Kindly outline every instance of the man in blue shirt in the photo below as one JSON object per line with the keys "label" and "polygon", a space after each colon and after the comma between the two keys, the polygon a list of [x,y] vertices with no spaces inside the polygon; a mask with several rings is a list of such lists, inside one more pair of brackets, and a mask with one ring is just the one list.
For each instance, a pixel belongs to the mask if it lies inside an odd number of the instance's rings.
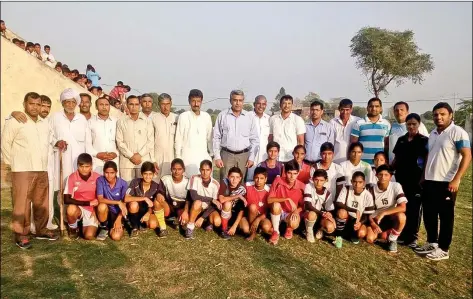
{"label": "man in blue shirt", "polygon": [[306,159],[308,163],[313,164],[320,158],[320,146],[326,142],[335,143],[335,131],[334,127],[327,122],[322,119],[322,116],[324,112],[324,106],[322,102],[316,100],[311,103],[310,110],[310,114],[311,120],[306,125],[305,145],[307,154]]}

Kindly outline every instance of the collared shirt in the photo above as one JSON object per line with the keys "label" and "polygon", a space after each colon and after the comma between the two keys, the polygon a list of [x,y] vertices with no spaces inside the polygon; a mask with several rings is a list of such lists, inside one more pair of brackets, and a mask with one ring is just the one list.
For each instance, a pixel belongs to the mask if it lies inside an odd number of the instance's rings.
{"label": "collared shirt", "polygon": [[375,212],[373,213],[373,217],[386,210],[392,207],[394,207],[402,203],[406,203],[408,201],[400,184],[396,182],[389,182],[387,189],[383,191],[379,188],[377,184],[374,184],[373,188],[372,188],[374,200]]}
{"label": "collared shirt", "polygon": [[11,167],[11,172],[44,171],[48,171],[48,156],[50,144],[50,134],[48,121],[38,116],[37,121],[32,120],[28,114],[25,114],[27,118],[27,123],[22,123],[13,118],[6,120],[2,134],[2,141],[1,146],[4,162]]}
{"label": "collared shirt", "polygon": [[[327,170],[326,170],[328,178],[324,186],[325,187],[329,189],[331,193],[335,196],[337,187],[339,185],[344,185],[345,183],[345,176],[342,169],[340,165],[335,163],[336,162],[332,162]],[[322,166],[321,162],[318,162],[311,168],[310,173],[310,177],[311,179],[316,169],[324,169]]]}
{"label": "collared shirt", "polygon": [[270,131],[270,127],[269,123],[270,117],[269,115],[265,113],[260,117],[256,114],[254,110],[248,113],[255,118],[258,134],[259,132],[259,148],[256,154],[255,161],[255,165],[267,159],[267,155],[266,148],[268,143],[268,139]]}
{"label": "collared shirt", "polygon": [[154,162],[154,130],[151,122],[144,114],[139,113],[137,120],[133,120],[128,114],[117,121],[116,138],[117,145],[120,155],[119,164],[120,162],[120,168],[139,168],[141,164],[137,165],[133,164],[129,159],[136,153],[140,154],[142,162],[148,161],[150,162]]}
{"label": "collared shirt", "polygon": [[151,120],[154,128],[154,157],[160,169],[159,172],[159,177],[162,177],[163,175],[170,174],[171,163],[175,156],[175,152],[174,147],[178,116],[174,113],[171,112],[167,117],[163,114],[159,112],[154,114]]}
{"label": "collared shirt", "polygon": [[[345,186],[341,191],[336,201],[342,203],[346,205],[350,208],[354,208],[363,214],[373,214],[375,209],[373,197],[371,193],[365,188],[361,193],[357,195],[354,191],[352,186]],[[356,218],[356,212],[347,212],[352,217]]]}
{"label": "collared shirt", "polygon": [[147,197],[152,200],[156,199],[159,189],[159,185],[155,181],[151,181],[150,188],[145,192],[144,193],[143,183],[143,179],[141,178],[134,178],[130,183],[127,190],[126,189],[126,194],[135,197]]}
{"label": "collared shirt", "polygon": [[[396,121],[392,123],[391,129],[389,135],[389,162],[392,162],[394,158],[394,153],[393,151],[399,138],[405,135],[408,131],[407,132],[406,122],[402,123],[401,124]],[[421,122],[418,130],[421,135],[428,137],[429,135],[427,129],[423,123]]]}
{"label": "collared shirt", "polygon": [[456,125],[452,122],[445,130],[440,133],[435,128],[431,133],[429,137],[428,148],[429,152],[425,170],[425,180],[428,180],[444,182],[450,182],[454,177],[459,167],[462,158],[460,154],[461,149],[466,148],[471,148],[468,134],[464,129]]}
{"label": "collared shirt", "polygon": [[320,158],[320,147],[323,143],[328,142],[334,144],[335,140],[335,129],[327,122],[323,120],[319,120],[321,121],[316,125],[311,121],[305,125],[306,129],[305,141],[306,155],[306,159],[309,161],[314,162]]}
{"label": "collared shirt", "polygon": [[271,116],[270,121],[270,132],[273,136],[273,141],[277,142],[280,146],[279,160],[285,162],[286,162],[294,158],[292,153],[297,143],[297,136],[301,135],[306,133],[306,128],[303,119],[299,116],[293,113],[292,113],[285,119],[283,119],[282,114],[276,115]]}
{"label": "collared shirt", "polygon": [[338,164],[342,162],[347,160],[347,150],[350,143],[350,139],[352,126],[355,122],[359,120],[360,118],[356,116],[351,115],[345,127],[342,120],[338,116],[330,120],[329,124],[333,126],[335,131],[334,150],[334,158],[333,162],[338,163]]}
{"label": "collared shirt", "polygon": [[200,174],[198,175],[193,175],[189,181],[187,188],[187,190],[192,190],[196,191],[199,196],[215,199],[218,199],[218,195],[220,187],[220,183],[211,177],[209,183],[206,187],[204,184],[201,176]]}
{"label": "collared shirt", "polygon": [[[303,198],[305,186],[300,180],[296,180],[293,186],[289,188],[289,186],[285,179],[281,178],[282,177],[277,177],[271,186],[268,198],[290,198],[293,202],[298,208],[303,208]],[[288,213],[292,212],[291,205],[287,202],[289,201],[285,201],[280,203],[283,210]]]}
{"label": "collared shirt", "polygon": [[[48,54],[44,52],[42,55],[43,58],[45,62],[45,64],[52,68],[54,68],[56,64],[56,61],[54,57],[51,53],[50,51],[50,54]],[[49,61],[48,59],[49,57]]]}
{"label": "collared shirt", "polygon": [[238,116],[234,114],[231,108],[229,108],[219,113],[216,120],[213,132],[213,151],[215,155],[214,159],[221,159],[220,152],[223,147],[224,147],[232,151],[240,151],[249,148],[250,153],[249,158],[250,161],[254,161],[257,152],[259,148],[259,137],[255,120],[247,111],[242,110]]}
{"label": "collared shirt", "polygon": [[[74,199],[78,201],[90,202],[96,198],[96,181],[100,176],[97,172],[92,172],[90,177],[85,182],[81,177],[78,171],[76,171],[67,177],[63,194],[69,194]],[[81,206],[85,209],[93,213],[94,207],[90,206]]]}
{"label": "collared shirt", "polygon": [[146,114],[142,112],[148,119],[152,120],[155,115],[159,113],[158,112],[152,111],[151,111],[149,115],[146,115]]}
{"label": "collared shirt", "polygon": [[268,205],[267,199],[268,199],[269,192],[270,188],[268,185],[264,185],[263,189],[260,190],[256,189],[254,182],[247,182],[245,187],[246,189],[247,206],[249,207],[251,204],[256,205],[257,209],[261,216],[267,213]]}
{"label": "collared shirt", "polygon": [[351,185],[352,176],[356,171],[360,171],[364,173],[366,185],[370,184],[375,182],[371,182],[372,176],[372,169],[370,164],[363,161],[362,161],[357,165],[353,165],[350,160],[348,160],[341,163],[340,164],[340,168],[341,172],[345,177],[345,185]]}
{"label": "collared shirt", "polygon": [[309,202],[313,207],[319,211],[331,211],[335,209],[334,204],[333,195],[327,188],[323,187],[323,194],[318,194],[316,190],[315,186],[313,182],[309,182],[305,187],[304,194],[304,202]]}
{"label": "collared shirt", "polygon": [[428,137],[425,136],[419,133],[414,136],[410,142],[407,133],[398,139],[393,151],[396,159],[396,172],[397,180],[404,188],[408,185],[410,191],[414,188],[418,188],[420,179],[421,179],[428,152]]}
{"label": "collared shirt", "polygon": [[113,160],[118,166],[118,155],[119,153],[116,144],[116,134],[117,120],[113,117],[110,116],[105,120],[101,118],[97,115],[92,115],[88,122],[91,133],[91,143],[87,143],[86,150],[93,158],[94,171],[101,173],[103,172],[104,161],[97,158],[97,154],[101,152],[112,152],[117,154],[117,158]]}
{"label": "collared shirt", "polygon": [[[126,194],[127,189],[128,185],[124,180],[118,177],[116,179],[116,183],[112,188],[104,176],[100,176],[97,180],[96,185],[97,190],[96,191],[97,196],[101,195],[106,199],[110,200],[119,201],[123,201]],[[108,205],[109,209],[115,214],[119,212],[120,208],[116,205]]]}
{"label": "collared shirt", "polygon": [[371,164],[369,165],[374,165],[374,155],[380,151],[384,151],[384,138],[389,136],[391,126],[389,122],[382,117],[382,115],[379,115],[379,119],[373,123],[367,116],[363,119],[361,119],[355,122],[352,127],[351,136],[358,137],[359,142],[363,144],[364,149],[363,153],[362,160]]}

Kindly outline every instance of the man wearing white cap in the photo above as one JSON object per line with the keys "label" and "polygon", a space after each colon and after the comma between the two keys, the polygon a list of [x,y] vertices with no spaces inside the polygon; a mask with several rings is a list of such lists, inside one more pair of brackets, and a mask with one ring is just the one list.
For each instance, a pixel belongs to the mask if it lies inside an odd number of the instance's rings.
{"label": "man wearing white cap", "polygon": [[[79,93],[69,87],[61,93],[60,98],[61,103],[64,109],[53,114],[50,118],[50,129],[52,132],[52,145],[63,152],[62,156],[63,178],[66,177],[77,170],[77,157],[82,153],[86,153],[86,144],[91,142],[91,135],[87,120],[81,113],[75,113],[75,108],[80,104],[81,100]],[[58,167],[56,167],[55,172],[58,172],[56,177],[59,177]]]}

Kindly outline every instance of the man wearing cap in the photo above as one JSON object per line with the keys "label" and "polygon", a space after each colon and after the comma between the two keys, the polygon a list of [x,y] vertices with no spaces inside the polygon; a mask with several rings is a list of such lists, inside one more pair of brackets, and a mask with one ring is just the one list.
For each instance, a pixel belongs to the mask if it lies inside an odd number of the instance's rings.
{"label": "man wearing cap", "polygon": [[171,163],[174,159],[175,152],[174,147],[175,137],[177,125],[177,115],[171,112],[172,100],[171,96],[165,93],[159,94],[158,101],[161,112],[154,113],[151,119],[154,129],[154,157],[157,164],[158,164],[159,170],[157,177],[158,179],[167,174],[171,174]]}
{"label": "man wearing cap", "polygon": [[342,99],[339,104],[338,108],[339,112],[339,116],[334,117],[336,118],[331,119],[329,123],[334,127],[335,131],[335,142],[334,146],[335,150],[333,163],[334,162],[338,164],[342,162],[347,160],[347,150],[350,143],[351,127],[353,123],[360,119],[360,118],[351,114],[353,110],[353,102],[349,99]]}
{"label": "man wearing cap", "polygon": [[217,117],[213,133],[213,148],[215,165],[220,168],[220,181],[227,177],[229,168],[238,167],[242,172],[242,178],[244,178],[246,173],[246,169],[252,167],[254,163],[256,153],[259,148],[259,135],[257,130],[255,118],[249,114],[249,112],[243,110],[244,98],[244,93],[240,90],[233,90],[230,94],[230,98],[231,108],[221,111]]}
{"label": "man wearing cap", "polygon": [[[82,153],[86,153],[86,143],[91,141],[90,130],[85,116],[79,113],[75,113],[76,106],[80,104],[81,100],[79,93],[69,87],[61,93],[60,98],[63,110],[55,113],[50,117],[50,129],[52,132],[52,145],[62,151],[62,156],[63,178],[77,170],[77,157]],[[59,172],[59,168],[56,168],[55,172]],[[59,173],[55,176],[59,178]]]}

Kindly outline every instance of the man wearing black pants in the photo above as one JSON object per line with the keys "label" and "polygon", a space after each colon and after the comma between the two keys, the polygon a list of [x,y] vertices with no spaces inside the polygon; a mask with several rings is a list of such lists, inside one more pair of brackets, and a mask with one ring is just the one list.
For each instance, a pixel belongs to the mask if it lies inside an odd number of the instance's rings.
{"label": "man wearing black pants", "polygon": [[[441,102],[433,107],[433,116],[436,127],[431,133],[429,138],[428,147],[429,152],[424,174],[425,180],[423,187],[424,192],[422,202],[424,213],[424,222],[427,233],[427,242],[421,247],[414,249],[420,254],[426,254],[427,259],[436,260],[449,259],[449,247],[452,240],[454,220],[454,209],[456,196],[460,183],[462,177],[466,171],[471,160],[471,150],[469,137],[465,130],[453,123],[453,111],[448,103]],[[438,232],[438,221],[440,218],[440,229]]]}

